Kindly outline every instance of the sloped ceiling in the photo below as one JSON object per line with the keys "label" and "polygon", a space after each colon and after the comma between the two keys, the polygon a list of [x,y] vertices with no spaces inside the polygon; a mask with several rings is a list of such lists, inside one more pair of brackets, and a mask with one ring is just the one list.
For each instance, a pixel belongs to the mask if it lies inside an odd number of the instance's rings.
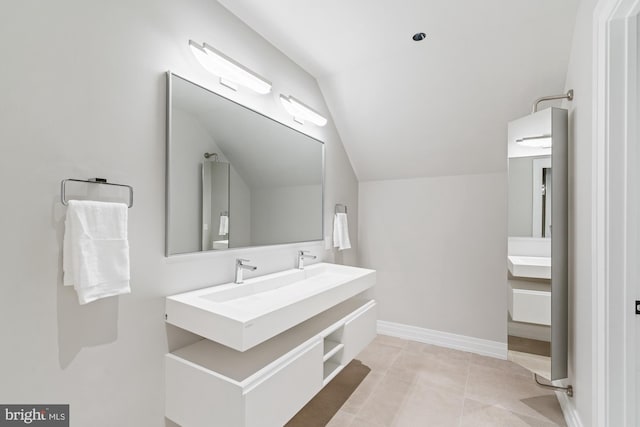
{"label": "sloped ceiling", "polygon": [[[319,2],[292,0],[218,0],[227,8],[305,69],[317,79],[356,174],[361,181],[496,172],[506,170],[506,131],[508,121],[528,113],[533,100],[541,96],[563,92],[578,0],[326,0]],[[415,43],[411,37],[415,32],[426,32],[427,39]]]}

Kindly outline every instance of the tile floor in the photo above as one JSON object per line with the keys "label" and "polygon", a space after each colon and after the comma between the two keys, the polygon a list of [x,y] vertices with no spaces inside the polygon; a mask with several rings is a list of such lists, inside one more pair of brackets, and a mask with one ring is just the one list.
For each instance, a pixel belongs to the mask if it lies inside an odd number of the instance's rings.
{"label": "tile floor", "polygon": [[529,370],[538,374],[544,378],[550,378],[551,370],[551,358],[546,356],[542,356],[529,353],[526,353],[509,350],[508,353],[508,360],[527,368]]}
{"label": "tile floor", "polygon": [[472,427],[495,426],[513,427],[524,426],[531,427],[566,426],[561,410],[554,393],[536,386],[529,371],[511,362],[460,351],[380,335],[357,357],[372,370],[330,422],[327,427],[392,427]]}

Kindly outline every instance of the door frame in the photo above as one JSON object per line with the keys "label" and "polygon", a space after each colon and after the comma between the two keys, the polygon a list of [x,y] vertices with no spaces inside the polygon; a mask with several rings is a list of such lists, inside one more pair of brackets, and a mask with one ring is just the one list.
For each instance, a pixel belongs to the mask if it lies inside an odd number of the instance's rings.
{"label": "door frame", "polygon": [[628,239],[628,231],[636,231],[638,221],[632,213],[638,212],[636,198],[629,190],[640,164],[631,154],[635,153],[638,134],[636,128],[638,98],[637,77],[638,68],[637,19],[640,9],[640,0],[599,0],[594,12],[594,51],[592,168],[594,181],[592,187],[592,311],[593,350],[592,415],[593,425],[608,427],[635,426],[640,420],[636,416],[637,387],[635,327],[634,301],[638,295],[636,284],[639,278],[632,263],[626,261],[638,255],[635,239]]}

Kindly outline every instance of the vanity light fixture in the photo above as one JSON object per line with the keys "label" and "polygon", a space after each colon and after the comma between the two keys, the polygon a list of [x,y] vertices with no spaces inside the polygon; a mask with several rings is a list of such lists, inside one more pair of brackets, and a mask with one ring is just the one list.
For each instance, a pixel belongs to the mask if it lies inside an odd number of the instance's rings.
{"label": "vanity light fixture", "polygon": [[287,112],[292,115],[295,121],[303,125],[306,120],[319,126],[325,126],[327,123],[327,119],[311,108],[307,106],[298,100],[291,96],[286,96],[281,94],[280,99]]}
{"label": "vanity light fixture", "polygon": [[268,94],[271,90],[271,83],[260,77],[248,69],[215,49],[206,43],[201,45],[189,39],[189,47],[194,55],[200,63],[206,70],[219,77],[221,84],[237,91],[238,85],[243,86],[260,94]]}
{"label": "vanity light fixture", "polygon": [[520,145],[525,147],[538,148],[548,148],[552,147],[552,139],[551,135],[539,135],[541,136],[524,137],[516,139],[516,143]]}

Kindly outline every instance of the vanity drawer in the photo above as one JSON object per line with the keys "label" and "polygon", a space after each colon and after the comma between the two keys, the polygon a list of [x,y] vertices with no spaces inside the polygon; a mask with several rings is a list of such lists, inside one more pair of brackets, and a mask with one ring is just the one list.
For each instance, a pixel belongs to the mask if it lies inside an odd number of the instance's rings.
{"label": "vanity drawer", "polygon": [[302,408],[316,394],[320,391],[323,385],[323,348],[322,341],[319,340],[316,344],[268,375],[258,383],[245,390],[244,398],[245,402],[245,426],[252,427],[282,426]]}
{"label": "vanity drawer", "polygon": [[239,381],[229,378],[197,362],[214,355],[202,354],[207,348],[207,342],[197,343],[165,356],[166,417],[183,427],[245,426],[250,427],[281,427],[294,415],[323,387],[323,342],[319,339],[312,343],[291,351],[291,353],[275,364],[260,369],[244,381]]}
{"label": "vanity drawer", "polygon": [[509,293],[509,312],[513,321],[530,323],[544,325],[551,325],[551,291],[546,291],[515,288],[510,286]]}
{"label": "vanity drawer", "polygon": [[242,426],[243,421],[242,390],[239,385],[220,375],[186,359],[170,353],[165,355],[165,416],[182,427],[199,427],[220,425],[231,426]]}
{"label": "vanity drawer", "polygon": [[345,365],[358,355],[376,336],[377,326],[377,304],[372,300],[365,309],[346,322],[344,326],[343,339],[344,348],[342,361]]}

